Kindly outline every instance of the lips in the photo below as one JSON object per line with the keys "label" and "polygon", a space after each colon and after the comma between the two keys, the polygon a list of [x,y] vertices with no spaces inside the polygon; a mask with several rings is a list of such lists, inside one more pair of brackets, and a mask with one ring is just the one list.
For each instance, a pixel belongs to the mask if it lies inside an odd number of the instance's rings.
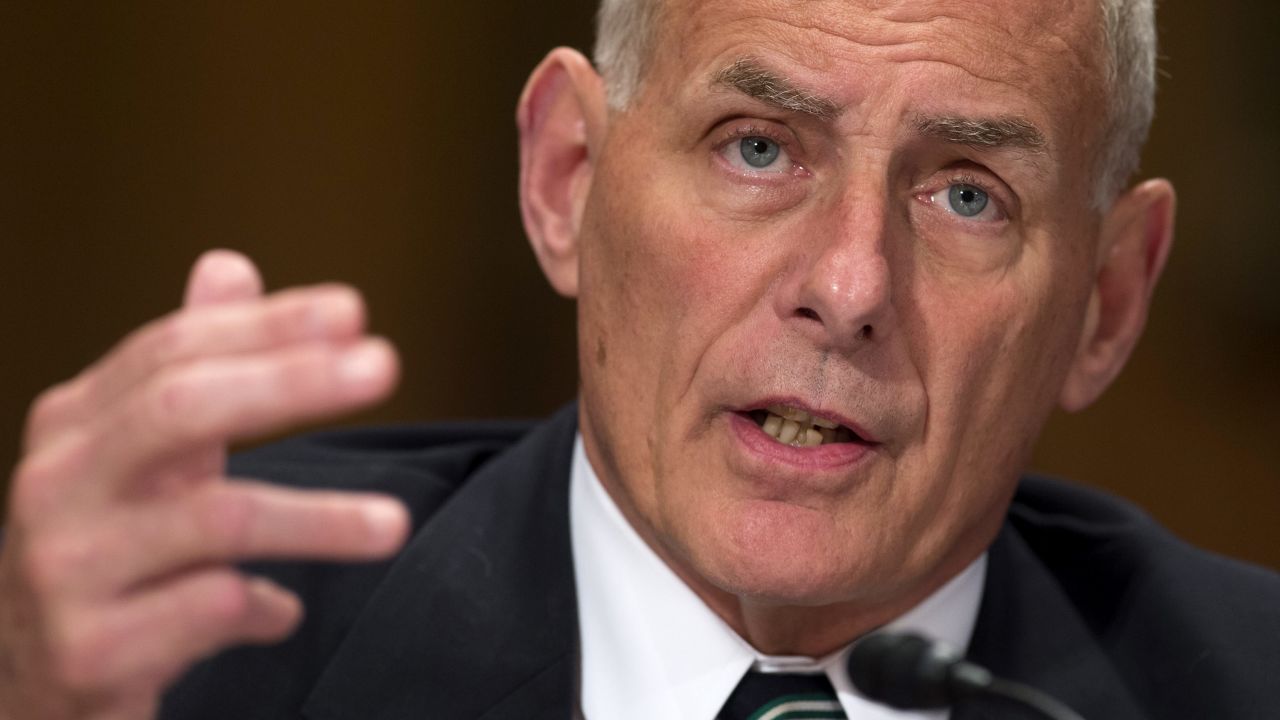
{"label": "lips", "polygon": [[740,451],[731,456],[738,472],[784,494],[800,488],[816,489],[830,483],[833,490],[846,486],[848,470],[875,454],[881,445],[850,420],[800,404],[794,399],[777,398],[728,413],[730,431]]}

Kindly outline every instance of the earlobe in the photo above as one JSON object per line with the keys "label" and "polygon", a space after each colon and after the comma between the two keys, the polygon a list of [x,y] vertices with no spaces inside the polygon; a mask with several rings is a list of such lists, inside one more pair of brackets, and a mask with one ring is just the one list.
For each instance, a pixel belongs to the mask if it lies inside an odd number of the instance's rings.
{"label": "earlobe", "polygon": [[576,297],[578,284],[578,243],[584,207],[591,182],[594,162],[607,120],[602,80],[582,53],[568,48],[556,48],[535,68],[524,88],[517,110],[521,165],[519,191],[523,225],[541,268],[555,290],[565,296]]}
{"label": "earlobe", "polygon": [[1152,295],[1172,245],[1175,204],[1174,190],[1168,181],[1157,178],[1136,186],[1115,202],[1103,223],[1098,268],[1079,344],[1060,397],[1060,405],[1069,412],[1081,410],[1096,400],[1121,371],[1144,328]]}

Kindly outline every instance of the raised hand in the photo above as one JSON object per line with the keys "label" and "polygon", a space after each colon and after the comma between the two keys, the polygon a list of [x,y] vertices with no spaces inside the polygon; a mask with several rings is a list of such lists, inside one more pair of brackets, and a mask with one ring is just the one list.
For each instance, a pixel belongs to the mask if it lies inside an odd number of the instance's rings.
{"label": "raised hand", "polygon": [[264,579],[248,577],[233,567],[240,560],[268,558],[374,559],[394,553],[407,535],[408,516],[398,501],[380,496],[291,490],[224,476],[227,442],[361,407],[387,396],[397,380],[397,361],[388,342],[365,335],[363,303],[352,289],[331,285],[288,290],[264,297],[258,272],[245,257],[226,251],[205,253],[192,270],[183,309],[134,331],[106,356],[75,378],[44,393],[32,406],[24,436],[23,456],[12,478],[9,513],[0,550],[0,720],[89,719],[130,720],[153,717],[162,690],[198,659],[235,643],[279,641],[295,627],[303,612],[297,597]]}

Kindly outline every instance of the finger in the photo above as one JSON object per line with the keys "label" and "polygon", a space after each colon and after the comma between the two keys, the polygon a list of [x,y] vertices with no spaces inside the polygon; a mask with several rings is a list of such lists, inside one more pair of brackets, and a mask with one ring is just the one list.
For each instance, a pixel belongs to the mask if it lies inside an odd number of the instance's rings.
{"label": "finger", "polygon": [[72,503],[89,507],[122,495],[147,496],[157,490],[146,485],[154,473],[169,471],[231,439],[246,438],[375,403],[391,392],[398,378],[398,362],[393,348],[385,340],[373,338],[342,346],[319,344],[282,349],[270,353],[192,363],[157,375],[111,410],[53,437],[38,450],[25,455],[14,476],[11,505],[25,517],[38,517],[41,512]]}
{"label": "finger", "polygon": [[[168,497],[133,506],[96,522],[90,521],[62,545],[67,551],[46,550],[46,558],[62,565],[46,574],[63,589],[82,597],[108,600],[131,588],[194,566],[257,560],[292,559],[351,561],[383,559],[394,553],[406,539],[410,525],[407,510],[398,500],[381,494],[290,489],[258,482],[237,480],[206,484],[181,496]],[[97,559],[111,557],[109,564]]]}
{"label": "finger", "polygon": [[[187,309],[203,306],[250,300],[261,297],[264,291],[264,284],[256,265],[246,256],[231,250],[214,249],[203,253],[193,266],[185,289],[183,305]],[[216,466],[219,475],[221,467],[225,467],[227,450],[225,446],[219,446],[202,453],[200,461],[183,468],[177,468],[165,478],[165,484],[172,487],[187,484],[206,474]]]}
{"label": "finger", "polygon": [[398,364],[393,347],[384,339],[372,338],[339,347],[323,344],[285,348],[272,353],[204,361],[161,373],[95,425],[94,430],[84,441],[89,449],[80,449],[81,459],[90,458],[93,466],[83,468],[99,480],[86,486],[85,492],[146,492],[138,483],[152,472],[168,468],[188,454],[228,440],[249,438],[367,405],[388,395],[398,378]]}
{"label": "finger", "polygon": [[68,418],[78,415],[83,403],[83,385],[73,380],[50,387],[37,396],[29,408],[23,430],[22,451],[24,455],[32,452],[45,443],[54,430],[63,426]]}
{"label": "finger", "polygon": [[56,433],[105,414],[113,403],[164,368],[199,358],[260,352],[302,342],[349,342],[363,332],[365,321],[364,305],[358,293],[347,286],[324,285],[283,291],[261,301],[233,303],[184,311],[156,320],[131,334],[114,350],[75,380],[47,391],[33,406],[26,433],[26,446],[30,452],[44,444]]}
{"label": "finger", "polygon": [[106,360],[92,383],[95,390],[88,399],[93,408],[104,409],[141,382],[172,366],[203,358],[250,354],[303,343],[325,342],[338,343],[352,341],[363,332],[365,320],[363,301],[355,290],[342,285],[323,285],[282,291],[265,300],[233,303],[177,313],[146,326]]}
{"label": "finger", "polygon": [[257,268],[249,258],[235,251],[223,249],[217,249],[204,252],[194,264],[189,275],[184,295],[184,306],[189,307],[222,303],[237,300],[247,300],[260,296],[263,292],[263,283]]}
{"label": "finger", "polygon": [[158,691],[183,672],[193,662],[222,648],[245,642],[273,642],[284,638],[300,621],[303,607],[295,596],[267,580],[248,578],[227,567],[214,567],[190,572],[151,586],[125,600],[86,616],[67,633],[62,650],[67,684],[83,692],[127,688],[142,694]]}

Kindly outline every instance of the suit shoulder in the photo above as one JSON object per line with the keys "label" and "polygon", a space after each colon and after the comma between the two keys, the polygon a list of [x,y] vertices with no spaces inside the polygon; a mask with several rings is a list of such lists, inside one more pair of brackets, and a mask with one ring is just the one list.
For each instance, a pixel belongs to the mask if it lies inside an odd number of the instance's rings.
{"label": "suit shoulder", "polygon": [[1031,475],[1021,482],[1009,511],[1009,522],[1048,566],[1056,568],[1069,568],[1087,561],[1093,573],[1102,572],[1104,577],[1122,576],[1137,580],[1189,580],[1196,577],[1212,577],[1253,587],[1261,593],[1280,593],[1280,576],[1273,571],[1206,551],[1183,541],[1133,504],[1100,490],[1052,478]]}
{"label": "suit shoulder", "polygon": [[238,453],[229,462],[229,474],[300,488],[369,491],[393,494],[409,505],[416,522],[483,465],[515,443],[535,426],[533,421],[501,420],[436,423],[329,430],[302,435]]}
{"label": "suit shoulder", "polygon": [[1274,652],[1274,639],[1280,636],[1280,576],[1274,571],[1204,551],[1181,540],[1133,505],[1101,491],[1046,478],[1024,478],[1009,512],[1009,523],[1056,582],[1138,697],[1154,698],[1155,716],[1213,716],[1215,707],[1240,709],[1230,717],[1263,717],[1280,698],[1273,681],[1280,673],[1280,653]]}

